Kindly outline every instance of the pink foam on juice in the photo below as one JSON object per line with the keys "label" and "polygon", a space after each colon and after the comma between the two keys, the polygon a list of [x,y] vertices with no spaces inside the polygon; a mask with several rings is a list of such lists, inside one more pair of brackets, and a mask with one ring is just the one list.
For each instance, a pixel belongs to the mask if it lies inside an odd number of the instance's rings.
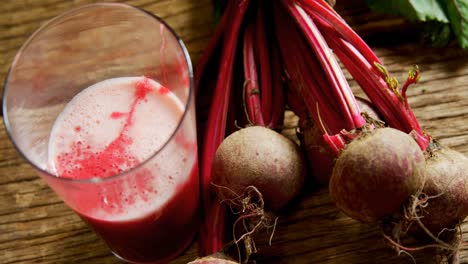
{"label": "pink foam on juice", "polygon": [[[77,179],[85,179],[95,177],[106,177],[118,174],[141,163],[164,143],[172,133],[181,117],[182,113],[180,102],[174,97],[169,100],[162,100],[156,93],[167,94],[168,89],[147,78],[118,78],[102,82],[88,88],[74,98],[67,106],[58,119],[51,135],[51,141],[50,155],[57,174],[63,177]],[[144,148],[132,149],[132,145],[140,142],[146,142],[138,145]],[[114,110],[119,109],[129,109],[125,112]],[[74,134],[70,136],[68,131],[73,129]],[[159,114],[155,116],[152,112],[157,110]],[[138,132],[139,129],[144,130],[145,134]],[[147,116],[154,118],[151,122]],[[119,118],[124,118],[120,122]]]}
{"label": "pink foam on juice", "polygon": [[[183,249],[195,229],[192,219],[196,214],[198,191],[195,135],[191,135],[187,138],[182,134],[177,134],[174,139],[175,150],[166,154],[168,159],[164,164],[147,162],[142,167],[138,167],[165,144],[177,127],[182,117],[184,105],[180,101],[169,89],[150,79],[143,77],[123,77],[102,81],[85,89],[70,101],[54,123],[49,142],[49,156],[50,170],[60,177],[83,180],[90,179],[97,181],[126,172],[136,167],[129,177],[124,175],[112,178],[104,184],[88,184],[78,195],[70,191],[70,197],[64,198],[72,201],[74,210],[97,231],[119,256],[144,262],[154,259],[165,258]],[[171,224],[174,230],[170,236],[180,237],[169,244],[166,231],[171,230]],[[158,243],[164,243],[163,248],[157,249]]]}

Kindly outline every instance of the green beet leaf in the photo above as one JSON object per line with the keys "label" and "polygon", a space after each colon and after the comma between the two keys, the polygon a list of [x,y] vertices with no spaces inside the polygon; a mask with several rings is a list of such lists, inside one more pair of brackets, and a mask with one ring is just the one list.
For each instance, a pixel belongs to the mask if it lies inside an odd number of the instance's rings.
{"label": "green beet leaf", "polygon": [[468,48],[468,0],[439,0],[444,3],[446,12],[450,20],[450,23],[453,31],[456,36],[459,43],[462,48]]}
{"label": "green beet leaf", "polygon": [[430,42],[434,46],[443,46],[449,43],[455,36],[459,44],[462,48],[468,49],[468,0],[367,0],[368,6],[375,11],[403,16],[412,21],[425,22],[424,34],[424,38]]}
{"label": "green beet leaf", "polygon": [[[444,11],[443,6],[436,0],[367,0],[368,6],[372,9],[376,11],[398,15],[404,16],[405,17],[412,21],[430,21],[435,20],[444,23],[449,23],[449,19],[446,15]],[[450,0],[441,0],[444,1],[452,1]],[[460,0],[465,1],[467,0]]]}
{"label": "green beet leaf", "polygon": [[453,32],[450,24],[442,23],[434,21],[426,23],[424,27],[424,32],[422,36],[425,43],[433,47],[445,47],[454,39]]}

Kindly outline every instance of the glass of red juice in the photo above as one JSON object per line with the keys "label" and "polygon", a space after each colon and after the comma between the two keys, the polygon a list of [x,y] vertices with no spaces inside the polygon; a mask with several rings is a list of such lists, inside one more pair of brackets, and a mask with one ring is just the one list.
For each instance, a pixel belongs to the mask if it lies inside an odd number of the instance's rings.
{"label": "glass of red juice", "polygon": [[48,184],[106,243],[116,256],[130,263],[164,263],[179,255],[193,240],[199,220],[199,186],[197,160],[197,143],[192,68],[189,55],[182,41],[163,20],[145,11],[125,4],[104,3],[78,7],[51,20],[38,29],[23,45],[14,59],[7,78],[3,98],[3,110],[5,126],[12,141],[19,152]]}

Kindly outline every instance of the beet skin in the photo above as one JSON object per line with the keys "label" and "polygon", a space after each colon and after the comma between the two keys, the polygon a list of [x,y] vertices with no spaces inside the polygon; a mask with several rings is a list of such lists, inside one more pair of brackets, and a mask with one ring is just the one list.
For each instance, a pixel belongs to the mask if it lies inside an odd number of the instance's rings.
{"label": "beet skin", "polygon": [[335,164],[329,186],[330,194],[337,207],[349,216],[362,222],[375,222],[393,214],[398,213],[402,206],[412,194],[416,194],[423,186],[424,182],[425,158],[418,145],[412,137],[398,130],[390,128],[380,128],[363,134],[353,141],[342,151]]}

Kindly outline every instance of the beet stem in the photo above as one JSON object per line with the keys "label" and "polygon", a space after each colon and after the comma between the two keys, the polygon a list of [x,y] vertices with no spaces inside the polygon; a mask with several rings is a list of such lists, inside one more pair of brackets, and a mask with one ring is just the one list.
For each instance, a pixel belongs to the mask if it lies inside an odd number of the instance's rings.
{"label": "beet stem", "polygon": [[272,103],[273,99],[272,94],[273,93],[272,82],[269,48],[267,40],[265,23],[263,14],[262,1],[258,1],[257,13],[255,21],[254,48],[256,59],[258,66],[260,74],[259,82],[261,102],[261,107],[263,115],[263,119],[265,124],[269,124],[271,122],[273,107]]}
{"label": "beet stem", "polygon": [[[337,135],[331,135],[331,136],[326,133],[323,136],[323,138],[328,145],[329,145],[332,152],[335,156],[339,155],[340,150],[344,148],[346,144],[341,136]],[[316,107],[317,109],[317,114],[319,122],[318,123],[320,126],[322,131],[325,131],[324,124],[321,118],[320,114],[320,110],[317,103]]]}
{"label": "beet stem", "polygon": [[[214,156],[218,147],[224,139],[226,127],[229,102],[232,86],[233,67],[236,47],[241,24],[250,0],[238,0],[229,5],[225,15],[227,20],[230,24],[227,25],[223,33],[226,34],[223,39],[224,43],[222,51],[220,70],[219,77],[217,81],[212,104],[210,108],[207,127],[202,148],[201,172],[201,182],[204,217],[199,242],[199,254],[208,255],[216,252],[223,248],[225,224],[225,208],[214,198],[210,188],[212,180],[211,169]],[[199,84],[200,88],[203,85]]]}
{"label": "beet stem", "polygon": [[274,129],[283,124],[284,114],[284,108],[285,102],[283,84],[282,78],[280,61],[278,48],[273,44],[272,50],[271,54],[272,54],[271,64],[272,70],[272,92],[273,96],[272,105],[274,106],[272,110],[270,121],[266,127]]}
{"label": "beet stem", "polygon": [[244,97],[248,115],[248,119],[252,122],[252,125],[256,125],[265,126],[262,114],[262,106],[260,100],[260,92],[258,82],[258,77],[255,60],[255,53],[253,44],[254,32],[254,24],[249,24],[246,29],[244,35],[243,51],[244,71],[245,80],[244,87],[245,92]]}
{"label": "beet stem", "polygon": [[[422,130],[414,114],[408,104],[406,98],[406,88],[404,87],[400,92],[397,88],[397,83],[395,78],[390,77],[382,63],[370,48],[346,23],[334,10],[322,1],[314,0],[300,0],[301,5],[307,14],[308,14],[316,21],[319,28],[322,31],[327,42],[334,50],[336,54],[350,72],[361,87],[382,114],[389,125],[405,132],[413,134],[421,149],[426,149],[430,139]],[[362,70],[367,68],[367,72]],[[409,81],[414,82],[416,79]]]}
{"label": "beet stem", "polygon": [[284,13],[280,6],[275,5],[274,13],[276,34],[276,38],[281,56],[288,88],[295,91],[287,95],[298,95],[305,104],[308,112],[315,122],[319,121],[316,105],[318,105],[321,111],[321,117],[326,120],[325,127],[320,127],[323,134],[333,134],[337,133],[343,128],[342,119],[335,102],[328,96],[323,93],[324,89],[320,89],[320,85],[324,87],[328,86],[325,75],[318,61],[313,55],[312,51],[307,47],[301,35],[296,29],[294,24]]}
{"label": "beet stem", "polygon": [[330,87],[335,94],[342,112],[345,116],[345,122],[348,122],[347,129],[350,130],[363,127],[366,123],[365,119],[362,116],[354,96],[344,75],[332,52],[326,43],[324,38],[312,20],[300,6],[290,1],[282,1],[286,3],[291,14],[304,34],[305,38],[313,49],[319,61],[326,73],[327,79],[331,85]]}
{"label": "beet stem", "polygon": [[407,133],[412,133],[415,137],[415,139],[422,150],[426,150],[430,140],[429,136],[424,134],[412,110],[407,103],[406,100],[400,100],[391,89],[389,89],[384,79],[376,74],[370,74],[366,75],[361,69],[372,66],[367,63],[356,49],[354,49],[352,45],[342,39],[341,39],[336,50],[340,49],[340,51],[336,53],[345,66],[364,91],[375,104],[376,107],[382,114],[387,123],[391,126]]}
{"label": "beet stem", "polygon": [[372,50],[362,39],[346,22],[330,5],[321,0],[299,0],[299,2],[303,8],[311,17],[315,18],[319,18],[324,21],[328,21],[329,25],[333,27],[334,31],[338,33],[341,37],[354,45],[359,52],[363,54],[366,60],[371,63],[376,63],[383,64],[380,60]]}
{"label": "beet stem", "polygon": [[414,65],[412,69],[409,70],[408,77],[402,88],[400,93],[401,93],[403,97],[405,102],[405,105],[408,109],[409,105],[408,100],[406,92],[408,87],[412,84],[414,84],[418,82],[420,78],[420,74],[419,67],[416,65]]}

